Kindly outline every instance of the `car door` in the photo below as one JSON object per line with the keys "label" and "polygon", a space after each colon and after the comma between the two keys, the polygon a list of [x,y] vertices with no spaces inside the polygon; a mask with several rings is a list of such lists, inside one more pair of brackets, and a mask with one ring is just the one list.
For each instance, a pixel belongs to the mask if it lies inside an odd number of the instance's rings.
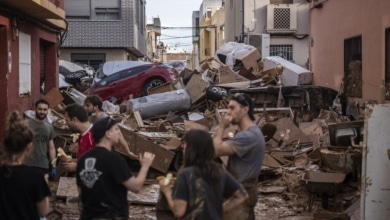
{"label": "car door", "polygon": [[117,83],[116,87],[118,91],[116,91],[121,93],[121,95],[117,97],[126,98],[132,93],[134,97],[138,97],[142,92],[143,86],[143,82],[140,78],[150,67],[150,65],[142,65],[144,66],[139,66],[127,69],[120,72],[120,78]]}
{"label": "car door", "polygon": [[99,95],[103,100],[106,100],[113,97],[117,98],[118,93],[115,88],[116,88],[117,82],[119,78],[119,73],[116,73],[104,78],[97,83],[91,90],[91,93]]}

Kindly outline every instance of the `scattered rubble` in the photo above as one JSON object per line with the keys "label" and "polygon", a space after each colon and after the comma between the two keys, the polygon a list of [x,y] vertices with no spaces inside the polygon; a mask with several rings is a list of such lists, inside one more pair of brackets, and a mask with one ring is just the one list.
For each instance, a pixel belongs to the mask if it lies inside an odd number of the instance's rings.
{"label": "scattered rubble", "polygon": [[[359,155],[361,159],[362,121],[350,122],[348,117],[344,117],[331,108],[338,93],[332,89],[303,84],[311,84],[311,73],[303,72],[298,73],[290,66],[285,67],[283,73],[278,65],[287,65],[283,62],[263,70],[260,54],[251,48],[244,48],[243,52],[232,54],[230,50],[219,51],[215,59],[208,60],[195,70],[184,69],[179,79],[150,90],[148,96],[127,100],[119,105],[107,103],[106,114],[121,121],[120,128],[129,145],[130,150],[137,154],[148,150],[156,154],[148,180],[141,193],[137,195],[129,193],[128,197],[131,219],[161,219],[168,219],[169,213],[160,210],[162,200],[155,177],[168,172],[176,173],[182,164],[182,138],[186,131],[195,128],[203,129],[212,133],[216,128],[220,115],[227,110],[227,94],[232,93],[243,92],[251,95],[254,101],[256,122],[266,136],[266,153],[261,174],[259,178],[259,200],[255,214],[261,218],[281,218],[296,217],[293,219],[334,219],[326,216],[342,216],[337,219],[351,219],[342,212],[359,199]],[[72,103],[84,104],[85,94],[71,88],[63,91],[50,91],[45,97],[53,108],[50,113],[50,120],[57,132],[56,147],[61,147],[74,158],[77,151],[77,135],[67,128],[63,114],[64,107]],[[79,213],[77,193],[74,189],[75,181],[73,174],[58,172],[57,182],[50,183],[53,194],[51,212],[47,219],[77,219]],[[231,138],[237,132],[237,127],[231,126],[225,131],[224,138]],[[129,159],[123,154],[132,170],[137,170],[138,162]],[[293,76],[295,83],[288,82],[288,75]],[[280,83],[280,75],[284,80]]]}

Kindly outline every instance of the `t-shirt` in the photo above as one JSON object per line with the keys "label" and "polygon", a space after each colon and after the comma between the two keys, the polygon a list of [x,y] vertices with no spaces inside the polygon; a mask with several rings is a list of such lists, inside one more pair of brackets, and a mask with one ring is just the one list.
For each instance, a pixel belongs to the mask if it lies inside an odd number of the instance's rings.
{"label": "t-shirt", "polygon": [[83,154],[88,151],[95,146],[95,144],[92,133],[92,125],[91,125],[86,132],[85,132],[79,137],[78,142],[78,148],[77,159],[80,159]]}
{"label": "t-shirt", "polygon": [[227,142],[234,150],[235,154],[230,156],[228,162],[227,169],[238,181],[242,183],[246,181],[251,180],[257,179],[260,173],[265,149],[265,140],[263,135],[259,127],[254,124],[247,129],[238,133],[234,138],[227,141]]}
{"label": "t-shirt", "polygon": [[31,154],[25,162],[26,165],[31,166],[38,167],[46,169],[49,169],[48,148],[49,141],[54,139],[56,135],[54,129],[51,125],[46,122],[40,122],[33,119],[28,119],[27,122],[29,127],[33,132],[34,136],[33,141],[33,149]]}
{"label": "t-shirt", "polygon": [[187,206],[186,211],[182,219],[194,219],[205,220],[203,219],[212,220],[217,219],[219,220],[223,218],[223,206],[224,198],[228,198],[232,196],[234,192],[240,189],[244,192],[242,186],[227,172],[220,168],[220,172],[223,172],[222,178],[216,183],[209,184],[201,178],[195,175],[195,167],[192,166],[182,169],[178,175],[174,185],[172,195],[174,199],[179,199],[187,201]]}
{"label": "t-shirt", "polygon": [[0,166],[0,219],[5,220],[9,219],[10,220],[16,219],[20,220],[39,219],[36,204],[46,197],[51,195],[49,188],[45,180],[42,172],[34,168],[23,165],[17,165],[9,167]]}
{"label": "t-shirt", "polygon": [[78,187],[81,189],[80,198],[82,205],[81,219],[104,218],[110,219],[114,217],[128,217],[127,188],[122,183],[132,177],[131,172],[124,159],[117,152],[111,152],[105,148],[96,146],[82,156],[77,164],[77,175],[76,179]]}

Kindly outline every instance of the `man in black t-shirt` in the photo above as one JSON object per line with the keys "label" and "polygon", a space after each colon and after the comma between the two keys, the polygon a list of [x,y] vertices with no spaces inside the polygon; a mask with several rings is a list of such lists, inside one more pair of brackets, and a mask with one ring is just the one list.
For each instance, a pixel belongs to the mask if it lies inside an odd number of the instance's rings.
{"label": "man in black t-shirt", "polygon": [[154,154],[146,152],[139,157],[141,168],[137,176],[132,176],[131,171],[122,157],[118,154],[112,151],[112,146],[118,143],[121,134],[116,121],[108,117],[95,121],[92,130],[93,136],[97,146],[86,153],[81,157],[77,164],[77,183],[80,193],[80,199],[82,203],[82,208],[81,219],[105,218],[110,219],[128,219],[127,191],[138,192],[142,186],[147,174],[149,168],[154,158]]}

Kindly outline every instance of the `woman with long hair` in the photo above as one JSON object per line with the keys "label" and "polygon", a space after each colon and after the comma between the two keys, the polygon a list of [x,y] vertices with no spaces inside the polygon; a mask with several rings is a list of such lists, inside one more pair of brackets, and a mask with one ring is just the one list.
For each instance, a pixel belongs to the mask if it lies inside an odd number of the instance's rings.
{"label": "woman with long hair", "polygon": [[10,114],[7,120],[5,130],[3,137],[1,158],[0,162],[0,219],[38,219],[47,215],[49,210],[49,201],[50,191],[43,174],[38,170],[28,166],[24,165],[24,161],[30,154],[32,150],[33,133],[28,127],[25,121],[20,117],[19,113],[15,111]]}
{"label": "woman with long hair", "polygon": [[215,155],[212,138],[206,131],[195,129],[187,132],[184,137],[184,164],[178,175],[173,187],[164,184],[165,180],[160,180],[160,188],[167,200],[169,206],[176,218],[183,219],[206,219],[210,220],[223,218],[223,211],[229,211],[244,201],[247,197],[247,193],[239,183],[217,163],[213,160]]}

